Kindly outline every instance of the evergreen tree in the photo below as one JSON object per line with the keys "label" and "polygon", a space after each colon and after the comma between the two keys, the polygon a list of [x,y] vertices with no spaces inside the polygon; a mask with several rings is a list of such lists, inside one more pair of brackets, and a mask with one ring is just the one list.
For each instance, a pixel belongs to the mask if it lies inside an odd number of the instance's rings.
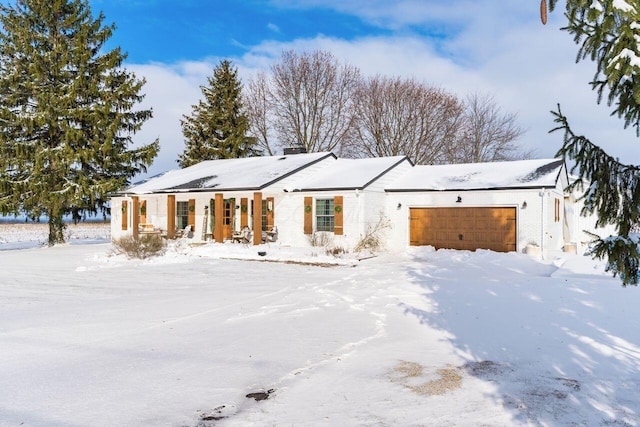
{"label": "evergreen tree", "polygon": [[[614,224],[618,235],[605,238],[596,237],[591,254],[597,257],[608,259],[607,269],[620,277],[624,285],[637,285],[640,280],[640,253],[638,227],[640,223],[640,167],[621,163],[584,136],[575,134],[558,105],[558,111],[552,112],[558,125],[553,131],[564,131],[564,144],[558,153],[576,162],[571,172],[577,172],[579,178],[571,187],[586,187],[584,213],[596,213],[599,225]],[[624,0],[567,0],[565,14],[569,23],[564,29],[574,36],[574,40],[579,46],[577,61],[589,58],[596,63],[596,72],[591,85],[598,95],[598,103],[606,95],[608,105],[613,107],[612,114],[624,120],[625,127],[631,125],[636,128],[636,135],[640,135],[640,5],[637,0],[631,3]],[[547,8],[543,1],[541,8],[544,23]],[[550,7],[552,11],[558,0],[550,0]]]}
{"label": "evergreen tree", "polygon": [[261,154],[256,147],[256,139],[247,137],[249,125],[248,119],[244,111],[241,96],[242,86],[238,78],[237,69],[232,67],[230,61],[224,60],[214,69],[213,76],[208,78],[208,86],[201,86],[201,90],[204,97],[197,105],[192,106],[193,110],[191,116],[184,115],[181,124],[186,146],[183,154],[179,156],[178,164],[183,168],[205,160],[234,158],[254,156]]}
{"label": "evergreen tree", "polygon": [[152,114],[150,110],[132,111],[133,106],[144,98],[138,94],[144,83],[120,67],[125,57],[119,48],[103,53],[104,42],[111,36],[114,26],[103,26],[104,15],[93,19],[87,0],[16,0],[13,5],[0,5],[0,214],[24,214],[33,219],[45,214],[49,220],[49,245],[64,242],[63,215],[72,214],[74,221],[106,209],[107,194],[125,186],[129,179],[146,168],[157,154],[159,141],[130,151],[131,137]]}

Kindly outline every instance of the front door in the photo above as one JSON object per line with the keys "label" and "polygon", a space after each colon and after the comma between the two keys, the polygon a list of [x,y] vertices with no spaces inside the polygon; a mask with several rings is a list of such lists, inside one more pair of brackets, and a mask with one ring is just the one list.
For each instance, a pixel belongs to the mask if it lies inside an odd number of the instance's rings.
{"label": "front door", "polygon": [[[223,203],[222,222],[222,228],[223,240],[231,239],[233,234],[235,221],[234,222],[235,204],[235,198],[228,199],[224,199]],[[214,232],[214,225],[215,217],[218,213],[215,210],[215,203],[214,199],[210,199],[209,209],[211,213],[211,218],[209,224],[212,235]]]}

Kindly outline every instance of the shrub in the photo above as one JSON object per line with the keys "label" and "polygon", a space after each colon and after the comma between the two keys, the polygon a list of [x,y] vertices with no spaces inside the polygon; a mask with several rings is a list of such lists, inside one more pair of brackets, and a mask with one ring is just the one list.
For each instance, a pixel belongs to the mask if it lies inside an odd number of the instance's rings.
{"label": "shrub", "polygon": [[333,255],[334,257],[338,257],[342,254],[349,252],[344,248],[336,245],[334,241],[333,234],[328,232],[322,232],[314,231],[308,238],[311,246],[314,247],[324,248],[325,253],[328,255]]}
{"label": "shrub", "polygon": [[314,231],[312,234],[308,235],[309,240],[311,247],[320,247],[327,248],[333,244],[333,239],[331,234],[326,232],[322,232]]}
{"label": "shrub", "polygon": [[331,255],[335,257],[338,257],[348,252],[345,248],[337,246],[333,246],[335,247],[330,247],[326,248],[325,252],[327,255]]}
{"label": "shrub", "polygon": [[162,255],[166,249],[166,241],[161,236],[148,234],[149,235],[143,235],[136,239],[132,236],[128,236],[117,239],[112,242],[114,247],[114,253],[123,254],[129,259],[135,258],[144,259],[154,256]]}
{"label": "shrub", "polygon": [[373,224],[371,223],[368,224],[364,235],[360,239],[354,248],[354,251],[358,253],[368,249],[371,252],[375,252],[384,249],[384,242],[383,240],[384,230],[391,228],[391,223],[389,219],[385,217],[381,211],[377,222]]}

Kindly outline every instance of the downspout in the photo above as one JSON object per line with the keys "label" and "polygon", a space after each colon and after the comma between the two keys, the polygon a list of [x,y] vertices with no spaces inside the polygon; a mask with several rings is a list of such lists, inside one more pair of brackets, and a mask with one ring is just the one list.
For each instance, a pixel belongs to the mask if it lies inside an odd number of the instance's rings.
{"label": "downspout", "polygon": [[360,236],[363,236],[364,232],[364,226],[362,220],[363,220],[362,216],[361,201],[361,196],[358,188],[355,191],[355,196],[357,203],[357,220],[359,231]]}
{"label": "downspout", "polygon": [[545,205],[544,201],[545,201],[546,190],[544,188],[540,193],[541,199],[541,239],[540,243],[541,255],[541,259],[544,260],[545,258],[545,237],[546,223],[545,219],[546,219]]}

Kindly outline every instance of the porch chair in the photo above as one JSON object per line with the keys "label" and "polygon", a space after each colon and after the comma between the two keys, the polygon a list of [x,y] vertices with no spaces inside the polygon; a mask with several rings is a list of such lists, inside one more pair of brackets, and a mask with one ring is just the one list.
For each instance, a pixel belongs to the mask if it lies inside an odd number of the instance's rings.
{"label": "porch chair", "polygon": [[263,231],[262,234],[262,242],[266,243],[270,242],[274,242],[277,240],[278,234],[277,226],[273,226],[270,231]]}
{"label": "porch chair", "polygon": [[232,235],[232,242],[246,243],[250,243],[251,241],[252,236],[252,232],[250,228],[248,226],[244,226],[240,231],[234,231]]}
{"label": "porch chair", "polygon": [[190,225],[188,225],[183,228],[185,229],[178,229],[175,234],[175,238],[188,238],[192,237],[191,228],[193,227]]}

